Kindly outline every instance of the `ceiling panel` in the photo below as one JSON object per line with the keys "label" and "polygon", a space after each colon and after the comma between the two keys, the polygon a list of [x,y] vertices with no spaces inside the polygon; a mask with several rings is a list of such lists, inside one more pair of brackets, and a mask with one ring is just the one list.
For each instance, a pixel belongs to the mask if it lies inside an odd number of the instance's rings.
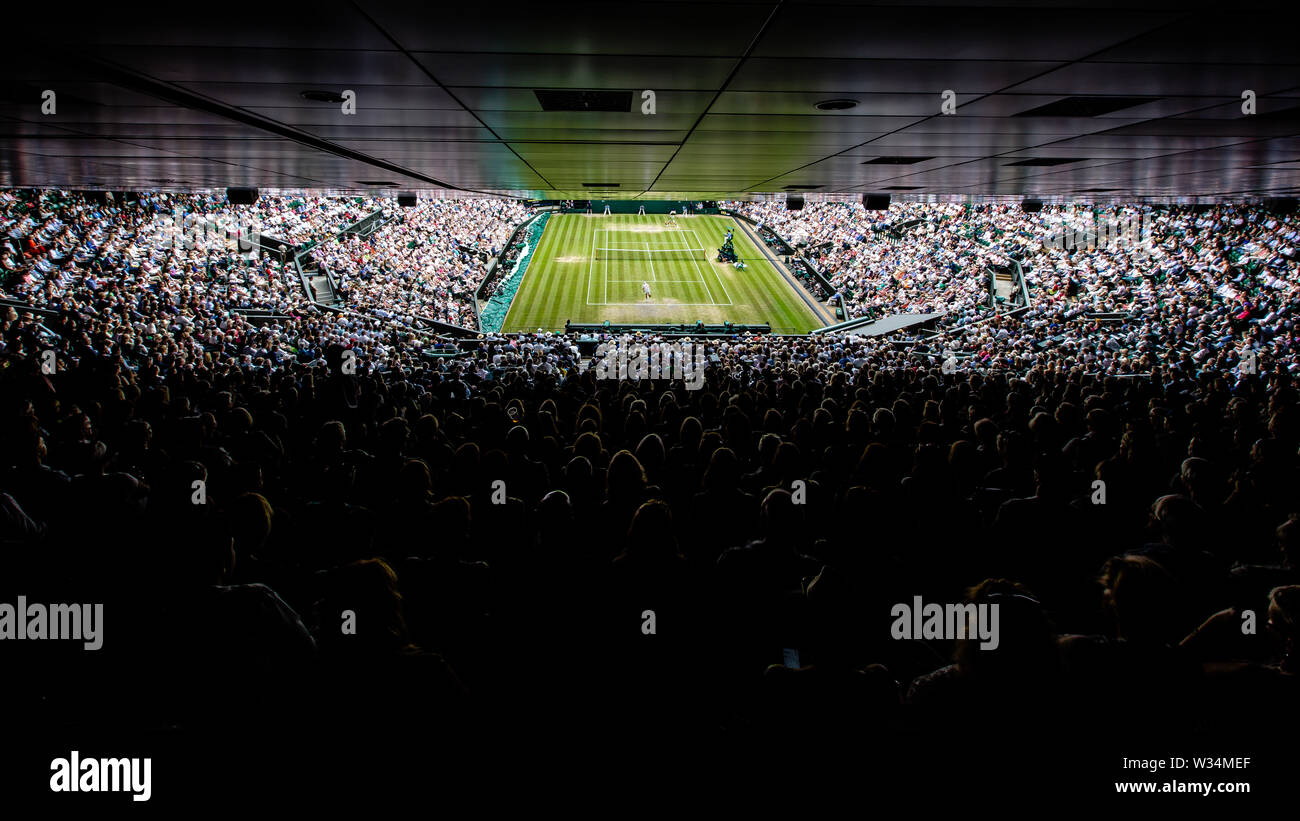
{"label": "ceiling panel", "polygon": [[[1114,188],[1107,196],[1238,196],[1300,188],[1300,59],[1295,58],[1293,20],[1284,4],[1239,3],[1216,9],[1163,0],[1082,2],[1006,0],[993,7],[968,0],[804,1],[755,0],[418,5],[397,0],[324,0],[231,10],[156,3],[64,13],[50,26],[48,10],[29,4],[6,12],[10,30],[23,32],[0,57],[0,184],[75,187],[130,185],[178,190],[238,185],[339,192],[365,189],[364,180],[390,180],[405,190],[499,192],[522,196],[767,195],[805,184],[810,198],[899,186],[899,196],[1076,196],[1088,188]],[[627,111],[544,111],[536,89],[631,91]],[[1152,97],[1096,116],[1023,116],[1071,97]],[[303,92],[355,92],[356,112],[303,98]],[[1241,93],[1255,92],[1256,115],[1241,112]],[[45,91],[56,92],[56,112],[42,113]],[[582,182],[618,182],[617,190],[583,189]],[[654,112],[642,113],[642,91],[654,91]],[[1026,160],[1073,160],[1053,166],[1011,165]],[[894,157],[923,157],[918,163],[869,161]],[[945,91],[951,91],[956,113],[944,113]],[[816,108],[830,100],[846,101],[835,111]]]}
{"label": "ceiling panel", "polygon": [[305,89],[323,85],[339,90],[351,88],[352,84],[405,86],[428,84],[427,75],[403,53],[390,50],[325,49],[300,47],[301,41],[293,40],[294,47],[270,48],[221,47],[183,47],[167,44],[144,48],[113,46],[90,47],[89,52],[118,66],[125,67],[164,81],[179,83],[220,80],[235,83],[301,84]]}
{"label": "ceiling panel", "polygon": [[1178,18],[1174,13],[1134,9],[1121,16],[1083,15],[1070,8],[1038,10],[1031,14],[1012,8],[870,8],[820,5],[784,7],[778,17],[781,36],[762,43],[754,54],[761,57],[874,58],[953,60],[1005,60],[1008,41],[1015,40],[1017,55],[1026,60],[1078,59],[1120,40],[1163,26]]}
{"label": "ceiling panel", "polygon": [[[345,88],[307,88],[301,83],[239,82],[191,82],[176,84],[200,95],[231,105],[250,109],[261,108],[300,108],[306,110],[325,110],[342,113],[342,104],[315,102],[305,99],[300,95],[306,90],[323,90],[341,93]],[[354,82],[347,84],[346,88],[354,92],[358,111],[373,107],[384,109],[436,109],[463,110],[462,106],[445,90],[426,79],[423,83],[411,85],[378,85]]]}
{"label": "ceiling panel", "polygon": [[735,58],[649,57],[601,54],[587,55],[453,53],[417,52],[414,57],[446,86],[510,86],[522,88],[570,88],[714,90],[723,82],[736,62]]}
{"label": "ceiling panel", "polygon": [[937,96],[946,88],[960,93],[989,93],[1029,79],[1038,74],[1060,67],[1062,62],[1024,61],[914,60],[866,59],[862,60],[752,58],[746,61],[729,88],[735,91],[813,91],[836,90],[847,93],[902,92]]}
{"label": "ceiling panel", "polygon": [[[663,2],[620,2],[616,7],[607,2],[548,4],[542,14],[521,13],[490,3],[473,5],[416,5],[400,0],[362,0],[360,7],[407,48],[416,51],[544,52],[554,54],[640,54],[670,56],[731,55],[741,53],[769,13],[771,3],[755,2],[750,4],[698,2],[691,0],[677,7]],[[466,32],[491,32],[490,39],[467,41]],[[467,47],[482,44],[481,50]]]}

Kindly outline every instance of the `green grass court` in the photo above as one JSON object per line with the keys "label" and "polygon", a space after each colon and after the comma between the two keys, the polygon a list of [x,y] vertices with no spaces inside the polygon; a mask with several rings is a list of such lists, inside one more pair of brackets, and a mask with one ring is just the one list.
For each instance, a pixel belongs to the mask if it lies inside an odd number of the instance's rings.
{"label": "green grass court", "polygon": [[[562,214],[551,217],[503,324],[503,332],[562,330],[567,319],[577,323],[617,322],[622,323],[769,323],[774,333],[805,333],[825,324],[730,217],[704,215],[676,218],[676,228],[666,226],[666,215],[609,215]],[[714,260],[728,228],[734,229],[734,247],[739,258],[749,266],[743,271]],[[641,284],[649,283],[653,298],[646,300]]]}

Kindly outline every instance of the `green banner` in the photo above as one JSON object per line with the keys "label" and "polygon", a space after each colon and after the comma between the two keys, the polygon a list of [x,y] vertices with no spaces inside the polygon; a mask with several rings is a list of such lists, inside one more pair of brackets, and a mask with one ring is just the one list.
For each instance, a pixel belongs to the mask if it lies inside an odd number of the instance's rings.
{"label": "green banner", "polygon": [[550,215],[544,212],[526,231],[521,240],[525,248],[517,259],[513,268],[504,278],[491,298],[481,307],[480,324],[483,332],[498,332],[503,324],[511,303],[521,283],[532,255],[537,247]]}

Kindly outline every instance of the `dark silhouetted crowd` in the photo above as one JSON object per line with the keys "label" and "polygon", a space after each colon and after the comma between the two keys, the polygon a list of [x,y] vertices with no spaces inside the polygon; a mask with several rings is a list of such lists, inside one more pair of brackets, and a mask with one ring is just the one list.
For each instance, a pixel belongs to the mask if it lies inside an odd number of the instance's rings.
{"label": "dark silhouetted crowd", "polygon": [[[1153,308],[1122,330],[1065,317],[1074,301],[1061,290],[1036,317],[1006,321],[1009,336],[1035,335],[1035,322],[1061,323],[1077,344],[1021,357],[1013,346],[954,372],[867,338],[737,338],[716,346],[703,390],[663,381],[598,380],[573,339],[553,334],[494,336],[458,343],[414,338],[383,324],[300,311],[292,322],[259,326],[240,318],[208,283],[206,265],[149,278],[125,261],[135,216],[99,206],[76,213],[9,192],[6,296],[57,310],[57,316],[8,309],[0,324],[1,599],[105,603],[104,648],[96,653],[31,641],[3,646],[9,695],[0,724],[34,733],[123,732],[223,738],[238,749],[348,751],[375,767],[432,751],[488,771],[525,752],[558,772],[616,747],[632,771],[639,758],[721,749],[756,759],[829,756],[861,768],[905,749],[952,766],[998,749],[1026,766],[1062,740],[1104,749],[1107,768],[1123,752],[1294,746],[1300,702],[1300,512],[1295,330],[1278,299],[1296,289],[1296,264],[1262,265],[1246,279],[1273,278],[1242,319],[1194,310],[1192,295],[1215,284],[1184,269],[1176,300],[1156,288]],[[1000,644],[891,638],[891,607],[921,600],[1000,604]],[[243,298],[298,302],[267,262],[238,266],[252,284]],[[1258,372],[1239,372],[1237,350],[1256,341]],[[1109,280],[1086,277],[1095,295]]]}

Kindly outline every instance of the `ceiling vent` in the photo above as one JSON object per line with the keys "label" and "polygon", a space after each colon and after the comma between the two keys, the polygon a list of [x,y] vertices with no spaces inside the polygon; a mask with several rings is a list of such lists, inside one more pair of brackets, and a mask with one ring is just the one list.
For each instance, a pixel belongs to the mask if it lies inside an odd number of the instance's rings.
{"label": "ceiling vent", "polygon": [[1157,101],[1159,97],[1136,96],[1132,97],[1112,96],[1072,96],[1012,115],[1016,117],[1094,117]]}
{"label": "ceiling vent", "polygon": [[1262,119],[1267,121],[1290,122],[1300,120],[1300,105],[1272,111],[1262,111],[1254,115],[1241,115],[1244,116],[1249,116],[1255,119]]}
{"label": "ceiling vent", "polygon": [[633,92],[629,90],[540,89],[533,90],[543,111],[554,112],[615,112],[626,113],[632,111]]}
{"label": "ceiling vent", "polygon": [[933,159],[933,156],[881,156],[863,162],[863,164],[898,165],[907,165],[914,164]]}
{"label": "ceiling vent", "polygon": [[1004,164],[1007,167],[1013,167],[1017,166],[1028,167],[1041,167],[1061,165],[1083,161],[1085,158],[1057,158],[1046,157],[1042,158],[1032,158]]}
{"label": "ceiling vent", "polygon": [[304,90],[299,95],[304,99],[315,102],[330,103],[341,103],[346,100],[339,92],[316,90]]}

